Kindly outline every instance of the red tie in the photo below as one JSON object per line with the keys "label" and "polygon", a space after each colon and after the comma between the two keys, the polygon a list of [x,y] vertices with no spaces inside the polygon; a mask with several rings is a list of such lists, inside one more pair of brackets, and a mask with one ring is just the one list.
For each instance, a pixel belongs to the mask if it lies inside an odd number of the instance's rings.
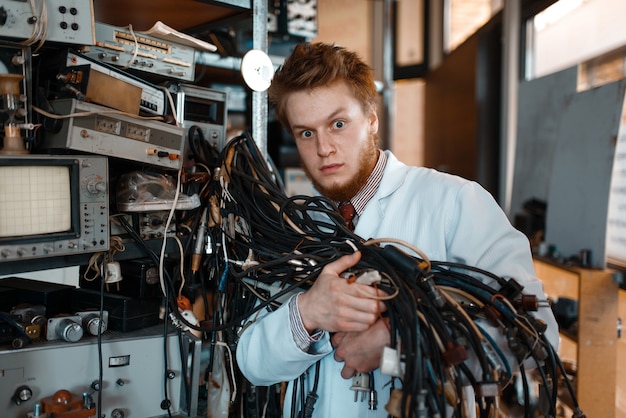
{"label": "red tie", "polygon": [[345,220],[348,227],[351,231],[354,231],[353,219],[355,215],[355,208],[349,200],[340,204],[338,209],[341,215]]}

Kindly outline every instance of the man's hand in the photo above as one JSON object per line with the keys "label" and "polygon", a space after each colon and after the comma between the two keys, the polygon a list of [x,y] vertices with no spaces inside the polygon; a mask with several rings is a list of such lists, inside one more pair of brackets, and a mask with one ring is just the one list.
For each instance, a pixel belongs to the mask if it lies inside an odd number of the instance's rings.
{"label": "man's hand", "polygon": [[358,372],[368,372],[374,370],[380,366],[380,361],[384,346],[390,345],[390,335],[387,321],[385,318],[381,318],[365,331],[357,332],[339,332],[334,334],[331,341],[336,350],[334,356],[335,360],[346,362],[341,373],[342,377],[346,379],[353,377]]}
{"label": "man's hand", "polygon": [[363,331],[369,328],[377,319],[381,311],[385,309],[384,304],[374,298],[385,293],[370,286],[357,283],[350,283],[339,275],[357,264],[361,256],[359,252],[341,257],[325,266],[311,288],[298,296],[298,305],[303,324],[308,332],[312,332],[317,329],[333,332]]}

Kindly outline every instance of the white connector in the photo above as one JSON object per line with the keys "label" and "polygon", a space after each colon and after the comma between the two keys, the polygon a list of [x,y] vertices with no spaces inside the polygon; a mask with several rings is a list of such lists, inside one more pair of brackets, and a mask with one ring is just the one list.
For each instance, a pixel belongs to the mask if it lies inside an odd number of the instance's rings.
{"label": "white connector", "polygon": [[[173,325],[177,327],[186,332],[189,332],[199,338],[200,338],[202,334],[199,330],[191,329],[176,317],[173,312],[170,312],[170,317]],[[181,310],[181,315],[187,322],[194,326],[198,326],[199,322],[192,310]]]}
{"label": "white connector", "polygon": [[106,273],[105,282],[106,284],[117,283],[122,280],[121,268],[119,262],[108,262],[106,268]]}
{"label": "white connector", "polygon": [[401,378],[404,376],[405,370],[405,363],[401,361],[398,351],[390,347],[384,347],[380,363],[380,370],[382,374]]}
{"label": "white connector", "polygon": [[356,280],[357,283],[368,285],[371,285],[375,283],[379,283],[383,280],[380,274],[377,270],[366,270],[366,271],[360,274]]}
{"label": "white connector", "polygon": [[[182,310],[181,315],[186,321],[195,326],[197,326],[199,322],[198,321],[193,311],[189,310]],[[183,329],[186,330],[189,328],[185,326]]]}

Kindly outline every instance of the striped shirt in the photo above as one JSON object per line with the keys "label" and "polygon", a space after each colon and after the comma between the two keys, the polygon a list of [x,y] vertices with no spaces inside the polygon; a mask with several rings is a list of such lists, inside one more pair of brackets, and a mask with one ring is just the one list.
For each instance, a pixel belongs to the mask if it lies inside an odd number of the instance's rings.
{"label": "striped shirt", "polygon": [[379,157],[375,166],[372,172],[368,178],[365,184],[361,189],[350,201],[354,207],[356,212],[352,222],[356,226],[359,217],[363,212],[367,204],[375,194],[382,180],[383,174],[387,161],[387,155],[379,149]]}

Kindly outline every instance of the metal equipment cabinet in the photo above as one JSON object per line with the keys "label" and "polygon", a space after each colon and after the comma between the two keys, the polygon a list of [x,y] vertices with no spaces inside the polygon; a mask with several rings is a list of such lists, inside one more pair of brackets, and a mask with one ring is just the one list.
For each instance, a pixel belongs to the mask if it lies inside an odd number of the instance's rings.
{"label": "metal equipment cabinet", "polygon": [[[116,26],[125,26],[131,24],[137,30],[147,30],[151,25],[160,20],[177,30],[186,33],[192,33],[211,23],[235,21],[247,19],[251,20],[252,34],[252,49],[258,49],[268,53],[268,33],[267,29],[268,9],[268,1],[240,0],[134,0],[130,3],[126,0],[108,0],[104,2],[95,2],[94,6],[97,20]],[[251,104],[251,133],[257,144],[264,153],[267,149],[267,127],[268,115],[267,92],[252,91]],[[229,67],[229,71],[238,72],[241,58],[225,57],[216,53],[204,53],[197,61],[203,63],[208,67],[221,70]],[[241,79],[235,75],[232,79]]]}
{"label": "metal equipment cabinet", "polygon": [[[155,21],[163,20],[182,32],[194,26],[215,20],[245,17],[253,22],[253,48],[267,51],[267,2],[247,0],[132,0],[108,0],[104,2],[95,2],[96,19],[109,24],[123,26],[132,24],[136,30],[147,30]],[[24,378],[40,372],[37,379],[32,378],[30,384],[37,387],[35,396],[53,394],[59,386],[59,376],[72,372],[71,367],[83,372],[89,367],[88,373],[75,373],[61,380],[74,388],[81,387],[97,375],[97,349],[93,340],[75,345],[53,342],[42,347],[32,346],[25,349],[7,350],[0,353],[0,390],[2,401],[0,415],[9,417],[26,416],[24,411],[30,411],[32,406],[20,401],[20,405],[8,405],[15,390],[16,382],[21,383]],[[127,396],[113,396],[112,401],[125,407],[124,411],[131,410],[130,403],[140,416],[153,416],[164,409],[157,405],[156,411],[151,410],[152,405],[145,402],[147,392],[152,397],[151,386],[160,392],[162,388],[156,368],[147,367],[142,361],[160,358],[155,355],[150,356],[150,350],[161,350],[162,344],[152,335],[139,337],[135,334],[127,334],[120,337],[105,341],[105,349],[121,351],[125,355],[132,351],[133,357],[140,360],[138,369],[133,359],[133,378],[118,375],[126,370],[116,369],[109,379],[116,383],[110,385],[109,390],[115,390],[124,385]],[[199,343],[194,339],[179,357],[173,356],[172,362],[180,371],[172,381],[174,400],[173,409],[186,417],[195,418],[198,412],[197,391],[186,391],[179,394],[178,387],[188,378],[190,386],[197,387],[199,372],[190,377],[182,375],[184,368],[181,356],[193,364],[185,366],[198,370],[200,353]],[[254,91],[252,95],[251,106],[252,133],[260,148],[265,152],[266,146],[267,114],[267,93]],[[2,276],[40,270],[44,272],[49,269],[64,267],[81,263],[62,259],[57,260],[50,258],[37,263],[35,268],[31,265],[24,269],[8,270],[5,266]],[[180,346],[174,338],[167,337],[167,343],[170,350],[173,354]],[[139,388],[141,396],[133,396],[133,388]],[[133,380],[134,384],[126,384],[125,380]],[[231,68],[234,74],[240,68]],[[117,352],[110,355],[117,359]]]}
{"label": "metal equipment cabinet", "polygon": [[580,407],[588,417],[615,417],[616,409],[617,322],[618,316],[618,285],[614,279],[613,271],[588,269],[553,264],[549,261],[535,258],[534,264],[537,277],[543,281],[545,293],[550,297],[567,297],[578,301],[578,327],[575,339],[562,333],[559,353],[562,359],[569,358],[577,362],[576,385],[575,389]]}

